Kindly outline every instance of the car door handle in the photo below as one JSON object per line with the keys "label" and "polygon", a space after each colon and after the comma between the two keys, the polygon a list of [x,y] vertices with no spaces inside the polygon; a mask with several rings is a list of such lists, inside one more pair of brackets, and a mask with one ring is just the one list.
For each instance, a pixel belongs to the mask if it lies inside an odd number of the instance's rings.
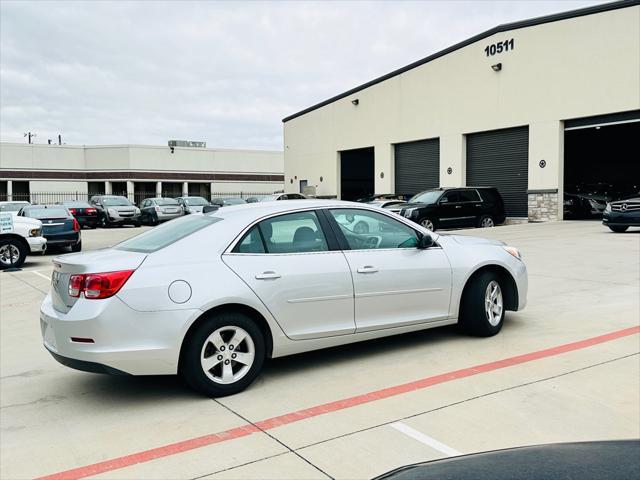
{"label": "car door handle", "polygon": [[264,273],[258,274],[255,275],[255,279],[260,280],[278,279],[282,276],[273,271],[265,271]]}
{"label": "car door handle", "polygon": [[368,265],[370,266],[365,266],[357,269],[357,272],[362,274],[375,273],[379,271],[378,268]]}

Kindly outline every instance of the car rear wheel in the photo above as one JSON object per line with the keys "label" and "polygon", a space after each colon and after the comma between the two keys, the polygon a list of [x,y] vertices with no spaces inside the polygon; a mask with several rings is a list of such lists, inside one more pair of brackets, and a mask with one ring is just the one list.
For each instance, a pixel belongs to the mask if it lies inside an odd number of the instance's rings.
{"label": "car rear wheel", "polygon": [[82,241],[79,241],[79,242],[71,246],[71,251],[74,252],[80,252],[82,249]]}
{"label": "car rear wheel", "polygon": [[629,227],[627,226],[615,226],[609,225],[610,230],[617,233],[622,233],[626,231]]}
{"label": "car rear wheel", "polygon": [[23,264],[27,256],[27,252],[24,246],[17,240],[12,238],[0,240],[0,269],[16,268],[20,268]]}
{"label": "car rear wheel", "polygon": [[459,317],[459,324],[466,332],[472,335],[486,337],[495,335],[501,330],[505,314],[503,290],[499,276],[492,272],[486,271],[479,274],[466,286],[462,296]]}
{"label": "car rear wheel", "polygon": [[491,216],[485,215],[480,218],[479,225],[480,228],[490,228],[495,226],[495,222]]}
{"label": "car rear wheel", "polygon": [[243,390],[252,383],[262,369],[265,356],[265,344],[264,337],[260,329],[252,319],[241,313],[230,312],[212,316],[199,325],[186,341],[179,371],[187,383],[194,389],[210,397],[220,397],[237,393]]}
{"label": "car rear wheel", "polygon": [[431,231],[435,231],[436,227],[434,221],[428,218],[423,218],[425,219],[420,220],[419,224],[423,227]]}
{"label": "car rear wheel", "polygon": [[100,219],[100,226],[103,228],[107,228],[111,225],[110,224],[106,216],[102,216]]}

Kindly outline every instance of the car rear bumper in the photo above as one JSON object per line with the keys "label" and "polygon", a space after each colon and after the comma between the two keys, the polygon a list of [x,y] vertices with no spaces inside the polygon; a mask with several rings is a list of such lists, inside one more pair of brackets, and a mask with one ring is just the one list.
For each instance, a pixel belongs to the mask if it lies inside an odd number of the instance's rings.
{"label": "car rear bumper", "polygon": [[167,213],[157,212],[156,214],[159,221],[166,221],[174,219],[183,216],[183,212],[173,213]]}
{"label": "car rear bumper", "polygon": [[79,232],[72,232],[74,233],[52,234],[46,234],[47,244],[49,246],[63,246],[76,245],[80,241],[81,237]]}
{"label": "car rear bumper", "polygon": [[95,226],[98,224],[98,220],[97,216],[86,217],[82,217],[76,216],[76,219],[81,226]]}
{"label": "car rear bumper", "polygon": [[[54,310],[50,293],[45,299],[41,307],[40,316],[41,331],[45,348],[61,363],[76,369],[95,372],[140,375],[177,374],[180,348],[186,331],[191,323],[202,312],[195,310],[181,310],[146,312],[140,312],[132,309],[116,296],[103,300],[87,300],[83,298],[78,299],[67,314]],[[85,343],[89,338],[94,343]]]}
{"label": "car rear bumper", "polygon": [[43,237],[28,237],[26,239],[29,245],[31,253],[40,253],[46,251],[47,243],[47,239]]}

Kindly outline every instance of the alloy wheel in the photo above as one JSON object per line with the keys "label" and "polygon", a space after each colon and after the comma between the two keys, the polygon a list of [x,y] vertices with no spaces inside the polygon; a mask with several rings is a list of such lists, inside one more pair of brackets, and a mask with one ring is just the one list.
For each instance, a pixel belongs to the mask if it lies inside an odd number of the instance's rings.
{"label": "alloy wheel", "polygon": [[13,265],[18,262],[20,257],[20,253],[19,248],[12,244],[6,244],[1,246],[0,247],[0,262],[4,265],[9,266]]}
{"label": "alloy wheel", "polygon": [[253,340],[247,331],[237,326],[226,326],[217,329],[209,336],[202,347],[200,361],[204,372],[211,381],[220,384],[231,384],[237,382],[247,374],[253,365],[255,357],[255,346]]}
{"label": "alloy wheel", "polygon": [[494,279],[486,286],[485,297],[485,313],[490,324],[495,327],[500,323],[503,311],[503,298],[500,286]]}
{"label": "alloy wheel", "polygon": [[421,226],[422,226],[430,231],[434,231],[434,226],[433,222],[429,219],[425,219],[420,222]]}
{"label": "alloy wheel", "polygon": [[493,219],[490,217],[486,217],[482,219],[481,226],[483,228],[490,228],[495,226],[494,223]]}

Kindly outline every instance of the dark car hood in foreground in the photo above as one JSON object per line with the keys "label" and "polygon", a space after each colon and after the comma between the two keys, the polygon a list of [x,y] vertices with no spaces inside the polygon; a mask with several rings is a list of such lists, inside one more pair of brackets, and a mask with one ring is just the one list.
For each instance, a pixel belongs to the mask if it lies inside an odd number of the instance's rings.
{"label": "dark car hood in foreground", "polygon": [[514,448],[454,457],[402,467],[375,478],[375,480],[497,480],[527,479],[564,480],[626,480],[640,477],[640,440],[622,440],[575,443],[564,443]]}

